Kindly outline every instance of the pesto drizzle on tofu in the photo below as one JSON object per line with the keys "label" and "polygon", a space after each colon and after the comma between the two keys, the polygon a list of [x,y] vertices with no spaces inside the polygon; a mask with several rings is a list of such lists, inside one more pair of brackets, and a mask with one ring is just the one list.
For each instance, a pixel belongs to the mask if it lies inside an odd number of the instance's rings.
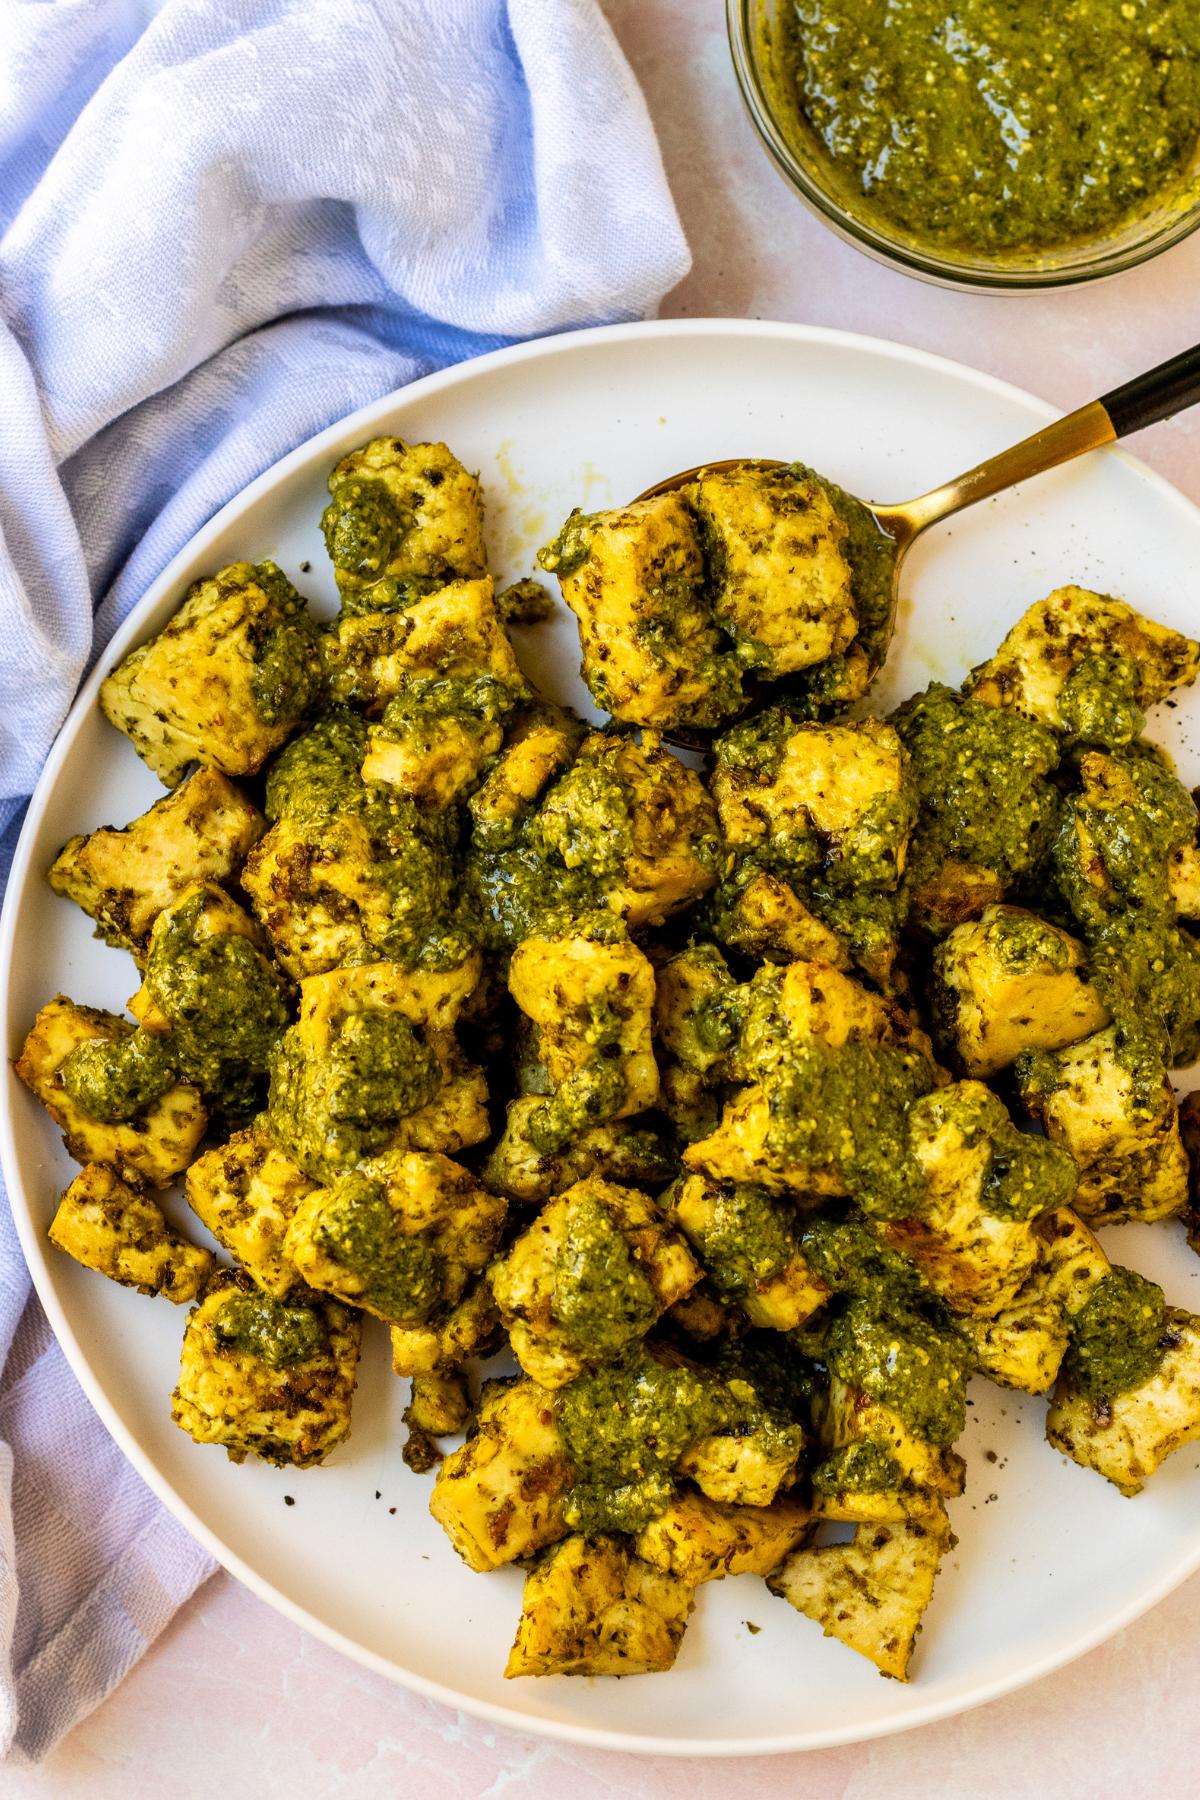
{"label": "pesto drizzle on tofu", "polygon": [[606,1206],[590,1193],[575,1199],[558,1257],[553,1314],[572,1345],[590,1358],[600,1362],[618,1355],[632,1339],[644,1337],[660,1311],[652,1283]]}
{"label": "pesto drizzle on tofu", "polygon": [[1167,1319],[1165,1301],[1161,1288],[1128,1268],[1114,1268],[1099,1282],[1073,1321],[1071,1342],[1064,1368],[1075,1386],[1095,1401],[1103,1402],[1150,1379],[1162,1360]]}
{"label": "pesto drizzle on tofu", "polygon": [[221,1307],[212,1320],[212,1332],[218,1343],[236,1352],[256,1358],[275,1368],[290,1368],[326,1350],[328,1342],[328,1332],[319,1306],[297,1302],[271,1299],[266,1294],[234,1294]]}

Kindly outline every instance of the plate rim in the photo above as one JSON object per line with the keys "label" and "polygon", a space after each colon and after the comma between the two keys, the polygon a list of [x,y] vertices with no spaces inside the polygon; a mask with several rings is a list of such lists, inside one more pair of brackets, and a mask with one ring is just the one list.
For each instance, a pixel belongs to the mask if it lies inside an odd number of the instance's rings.
{"label": "plate rim", "polygon": [[[932,1699],[906,1716],[748,1738],[667,1738],[522,1713],[451,1687],[366,1647],[320,1619],[258,1573],[199,1518],[110,1406],[88,1356],[49,1278],[45,1247],[18,1173],[12,1082],[0,1097],[0,1163],[15,1228],[35,1290],[75,1377],[110,1435],[155,1496],[226,1571],[277,1612],[325,1644],[407,1690],[511,1732],[617,1753],[703,1760],[800,1753],[889,1737],[960,1715],[1031,1684],[1080,1658],[1150,1610],[1200,1567],[1200,1526],[1194,1544],[1147,1590],[1044,1657],[982,1680],[974,1691]],[[570,330],[519,342],[434,371],[349,412],[276,460],[214,512],[165,565],[89,667],[51,747],[30,799],[11,864],[0,920],[0,995],[7,1011],[18,895],[27,885],[38,822],[59,777],[78,719],[95,705],[102,678],[137,641],[145,618],[177,585],[184,571],[235,518],[303,466],[322,459],[338,440],[370,430],[396,407],[468,383],[489,370],[569,353],[581,346],[672,338],[740,337],[778,339],[879,355],[888,361],[945,374],[1020,405],[1034,429],[1062,416],[1061,410],[1025,388],[941,354],[874,335],[803,323],[715,316],[645,320]],[[1200,508],[1160,473],[1113,445],[1099,453],[1128,463],[1142,481],[1200,525]]]}

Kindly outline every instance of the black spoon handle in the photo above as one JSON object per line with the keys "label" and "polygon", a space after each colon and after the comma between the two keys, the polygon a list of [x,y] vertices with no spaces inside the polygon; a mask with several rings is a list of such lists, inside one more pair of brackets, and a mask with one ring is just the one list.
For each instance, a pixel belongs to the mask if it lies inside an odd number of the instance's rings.
{"label": "black spoon handle", "polygon": [[1121,437],[1168,418],[1200,401],[1200,344],[1181,353],[1102,396],[1100,402],[1112,422],[1117,437]]}

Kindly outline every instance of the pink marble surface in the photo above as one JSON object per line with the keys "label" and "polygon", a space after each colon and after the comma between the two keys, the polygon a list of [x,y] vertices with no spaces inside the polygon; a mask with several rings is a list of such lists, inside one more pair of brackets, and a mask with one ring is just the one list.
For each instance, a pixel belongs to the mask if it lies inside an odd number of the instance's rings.
{"label": "pink marble surface", "polygon": [[[0,1771],[0,1793],[60,1800],[134,1800],[166,1790],[174,1797],[305,1793],[309,1798],[386,1795],[590,1800],[591,1795],[737,1800],[799,1792],[810,1800],[958,1800],[964,1794],[1090,1799],[1119,1791],[1125,1800],[1194,1788],[1200,1725],[1193,1696],[1200,1687],[1200,1577],[1104,1647],[1038,1686],[953,1721],[871,1745],[734,1764],[656,1761],[570,1749],[500,1732],[408,1695],[322,1647],[221,1574],[203,1589],[115,1696],[37,1771]],[[876,265],[830,235],[794,201],[757,143],[736,91],[725,43],[722,0],[602,0],[647,93],[695,257],[694,271],[663,308],[670,315],[741,315],[831,324],[921,346],[984,368],[1069,407],[1185,346],[1200,328],[1200,235],[1156,263],[1103,286],[1043,297],[983,298],[938,290]],[[1137,440],[1135,450],[1200,501],[1200,411]]]}

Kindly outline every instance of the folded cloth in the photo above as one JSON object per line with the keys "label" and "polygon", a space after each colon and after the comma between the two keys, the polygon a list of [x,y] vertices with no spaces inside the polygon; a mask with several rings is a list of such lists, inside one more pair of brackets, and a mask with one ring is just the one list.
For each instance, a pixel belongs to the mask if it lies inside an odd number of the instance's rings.
{"label": "folded cloth", "polygon": [[[167,561],[223,502],[294,444],[351,410],[426,372],[519,337],[647,314],[687,269],[687,253],[639,90],[594,0],[161,0],[57,0],[50,6],[0,0],[0,887],[26,796],[89,659]],[[0,1194],[0,1749],[36,1760],[112,1689],[212,1565],[117,1454],[49,1337]]]}

